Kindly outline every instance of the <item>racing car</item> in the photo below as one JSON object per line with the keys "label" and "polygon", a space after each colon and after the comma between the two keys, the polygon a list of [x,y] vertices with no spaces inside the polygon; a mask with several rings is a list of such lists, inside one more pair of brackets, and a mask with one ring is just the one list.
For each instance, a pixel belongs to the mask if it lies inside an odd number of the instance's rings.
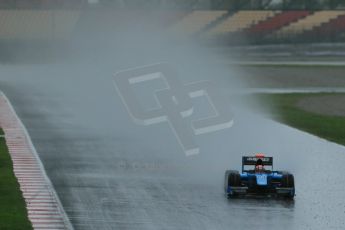
{"label": "racing car", "polygon": [[225,173],[224,190],[228,197],[231,198],[237,197],[241,195],[251,194],[260,195],[274,195],[291,199],[295,196],[295,192],[294,177],[291,173],[284,171],[273,171],[273,157],[267,157],[263,154],[259,153],[254,156],[242,156],[242,172],[240,173],[236,170],[227,170]]}

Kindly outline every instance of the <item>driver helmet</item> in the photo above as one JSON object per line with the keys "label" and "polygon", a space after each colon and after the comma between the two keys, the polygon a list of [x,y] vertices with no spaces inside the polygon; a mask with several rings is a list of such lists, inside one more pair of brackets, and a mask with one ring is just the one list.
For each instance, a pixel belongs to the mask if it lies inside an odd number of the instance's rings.
{"label": "driver helmet", "polygon": [[255,171],[258,172],[263,172],[264,170],[264,168],[262,164],[258,165],[255,166]]}
{"label": "driver helmet", "polygon": [[264,167],[262,159],[259,158],[256,163],[255,166],[255,171],[260,172],[264,171],[265,170]]}

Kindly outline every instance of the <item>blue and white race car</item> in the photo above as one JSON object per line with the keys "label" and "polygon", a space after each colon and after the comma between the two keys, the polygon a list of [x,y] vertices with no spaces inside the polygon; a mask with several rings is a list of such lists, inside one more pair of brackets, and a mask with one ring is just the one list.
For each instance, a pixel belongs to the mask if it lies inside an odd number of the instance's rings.
{"label": "blue and white race car", "polygon": [[293,174],[285,171],[273,171],[273,157],[265,157],[264,154],[257,154],[254,156],[242,156],[242,174],[235,170],[226,170],[225,175],[224,188],[225,192],[229,198],[233,198],[239,196],[239,195],[254,194],[270,195],[275,194],[275,195],[292,199],[295,195],[295,191],[294,178]]}

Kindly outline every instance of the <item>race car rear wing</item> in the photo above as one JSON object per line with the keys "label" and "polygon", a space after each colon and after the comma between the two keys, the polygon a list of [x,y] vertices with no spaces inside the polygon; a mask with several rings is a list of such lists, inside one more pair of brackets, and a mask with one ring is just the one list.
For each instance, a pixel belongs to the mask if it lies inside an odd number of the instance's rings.
{"label": "race car rear wing", "polygon": [[246,166],[256,165],[256,163],[258,159],[261,159],[264,166],[272,166],[272,171],[273,169],[273,157],[266,157],[248,156],[243,156],[242,159],[242,172],[245,171],[244,168]]}

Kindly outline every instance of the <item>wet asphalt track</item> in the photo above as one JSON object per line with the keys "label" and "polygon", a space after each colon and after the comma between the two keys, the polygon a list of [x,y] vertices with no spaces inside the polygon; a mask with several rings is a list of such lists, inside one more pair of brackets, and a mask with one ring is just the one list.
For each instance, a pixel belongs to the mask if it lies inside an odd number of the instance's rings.
{"label": "wet asphalt track", "polygon": [[[198,136],[196,140],[200,147],[201,152],[199,156],[186,157],[180,148],[168,125],[138,126],[131,121],[112,85],[109,78],[91,78],[75,71],[73,75],[59,66],[47,67],[25,66],[21,67],[1,66],[0,86],[12,102],[18,114],[26,126],[67,213],[75,229],[257,229],[344,229],[345,222],[345,148],[240,110],[235,110],[235,124],[232,128],[214,133]],[[227,200],[223,193],[223,173],[226,168],[240,169],[241,155],[260,151],[274,156],[276,169],[290,169],[295,175],[297,194],[294,202],[272,199],[249,199]],[[92,76],[99,74],[96,68],[85,75]]]}

